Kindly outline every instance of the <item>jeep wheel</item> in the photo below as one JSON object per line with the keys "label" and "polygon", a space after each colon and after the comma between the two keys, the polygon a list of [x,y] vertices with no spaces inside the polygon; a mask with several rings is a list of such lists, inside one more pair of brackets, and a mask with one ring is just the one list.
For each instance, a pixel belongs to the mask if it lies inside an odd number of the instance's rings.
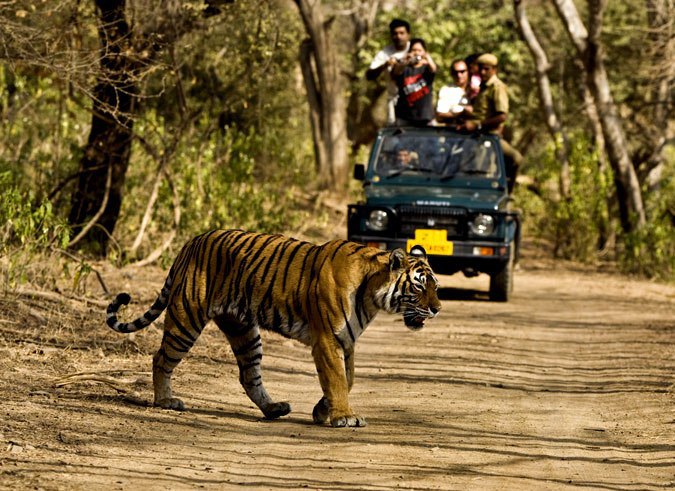
{"label": "jeep wheel", "polygon": [[509,256],[507,261],[501,270],[491,275],[489,287],[489,297],[491,301],[507,302],[510,296],[513,290],[513,282],[514,260],[515,256],[514,251],[514,244],[511,244],[509,251]]}

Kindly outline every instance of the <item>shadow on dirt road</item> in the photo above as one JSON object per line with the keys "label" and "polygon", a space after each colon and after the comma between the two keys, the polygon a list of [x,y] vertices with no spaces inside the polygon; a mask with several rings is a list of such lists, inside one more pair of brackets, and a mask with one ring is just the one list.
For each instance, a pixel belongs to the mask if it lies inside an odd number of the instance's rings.
{"label": "shadow on dirt road", "polygon": [[[487,279],[442,278],[443,311],[420,332],[409,332],[398,317],[380,315],[359,341],[356,350],[356,380],[350,403],[369,422],[368,428],[338,429],[311,424],[311,410],[321,394],[309,349],[271,334],[264,336],[264,374],[271,396],[292,403],[293,413],[277,421],[265,421],[239,386],[236,363],[224,338],[210,326],[175,373],[173,387],[189,408],[181,413],[150,407],[152,391],[148,373],[162,333],[154,326],[127,340],[105,328],[100,307],[0,301],[0,395],[3,401],[0,429],[0,488],[8,489],[272,489],[372,490],[409,489],[595,489],[618,490],[663,489],[675,487],[675,403],[674,391],[675,287],[604,274],[539,268],[518,271],[513,301],[497,304],[487,301]],[[164,279],[160,270],[133,279],[140,293],[128,316],[142,311]],[[128,289],[128,277],[108,271],[112,288]],[[73,384],[56,387],[54,382],[74,373],[85,374]],[[39,318],[29,313],[41,307]]]}

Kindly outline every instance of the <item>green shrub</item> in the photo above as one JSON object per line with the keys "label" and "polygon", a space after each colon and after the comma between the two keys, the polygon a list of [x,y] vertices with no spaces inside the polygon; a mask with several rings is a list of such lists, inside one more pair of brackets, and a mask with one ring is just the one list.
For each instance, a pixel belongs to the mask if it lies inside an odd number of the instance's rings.
{"label": "green shrub", "polygon": [[[209,125],[205,118],[200,124],[201,130],[184,134],[174,153],[167,156],[169,173],[180,203],[181,219],[177,237],[165,256],[172,257],[187,239],[205,231],[216,228],[238,228],[263,232],[284,232],[296,227],[306,214],[297,201],[304,188],[314,179],[315,169],[310,148],[298,147],[296,140],[288,137],[288,127],[280,129],[242,130],[235,126],[223,129],[202,130]],[[127,177],[126,190],[121,217],[114,234],[122,243],[122,249],[127,248],[136,236],[158,166],[142,160],[148,158],[141,145],[136,145],[132,153],[132,160]],[[142,257],[162,243],[168,230],[174,227],[174,193],[164,177],[157,201],[138,256]],[[162,121],[155,121],[151,124],[139,123],[135,129],[147,142],[159,149],[167,137]],[[152,121],[152,115],[147,115],[146,121]]]}
{"label": "green shrub", "polygon": [[619,256],[619,264],[622,272],[669,281],[675,281],[675,250],[674,227],[668,218],[664,217],[658,220],[650,221],[641,229],[625,235],[622,242],[622,252]]}
{"label": "green shrub", "polygon": [[596,153],[591,150],[592,146],[585,135],[581,134],[570,137],[570,199],[562,199],[559,192],[559,179],[560,169],[553,144],[548,145],[542,155],[530,160],[534,163],[527,170],[528,174],[534,181],[539,191],[537,195],[518,188],[516,196],[525,214],[528,234],[552,244],[552,253],[557,257],[583,261],[590,261],[597,257],[598,247],[603,241],[609,227],[607,204],[607,197],[611,183],[609,174],[600,172]]}
{"label": "green shrub", "polygon": [[70,230],[62,219],[55,214],[50,201],[37,202],[32,192],[20,190],[13,181],[12,175],[8,172],[1,172],[0,177],[0,188],[4,189],[0,197],[0,255],[3,259],[2,264],[4,281],[7,285],[12,286],[19,282],[27,281],[27,274],[32,262],[33,258],[48,251],[53,247],[64,248],[68,245]]}
{"label": "green shrub", "polygon": [[673,223],[675,211],[675,167],[670,159],[670,165],[665,166],[666,172],[662,179],[659,187],[651,192],[645,202],[647,217],[647,223],[643,228],[622,236],[622,245],[619,257],[619,266],[623,272],[669,281],[675,281],[675,224]]}

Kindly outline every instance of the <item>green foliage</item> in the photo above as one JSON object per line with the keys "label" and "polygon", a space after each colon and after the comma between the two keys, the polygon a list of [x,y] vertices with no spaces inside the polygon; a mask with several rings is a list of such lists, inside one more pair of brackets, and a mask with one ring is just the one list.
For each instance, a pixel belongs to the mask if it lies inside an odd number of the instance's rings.
{"label": "green foliage", "polygon": [[593,262],[604,256],[606,252],[603,248],[611,237],[618,237],[618,246],[614,255],[621,270],[626,273],[669,281],[675,281],[675,227],[672,220],[675,210],[675,166],[666,165],[667,171],[657,191],[648,194],[647,210],[648,218],[646,227],[624,235],[617,220],[611,220],[607,204],[614,202],[611,170],[600,172],[597,158],[587,137],[579,133],[570,140],[571,196],[569,200],[561,200],[558,191],[559,165],[555,157],[555,150],[551,144],[528,170],[528,175],[532,177],[539,192],[534,194],[522,187],[516,187],[516,200],[524,213],[526,234],[552,244],[551,248],[557,257],[586,262]]}
{"label": "green foliage", "polygon": [[[35,200],[42,200],[64,179],[75,171],[88,133],[87,119],[91,117],[80,99],[68,96],[65,86],[52,77],[45,75],[37,76],[29,70],[19,68],[12,70],[0,66],[0,83],[6,90],[0,92],[0,105],[3,117],[0,121],[0,171],[11,172],[13,184],[25,194],[30,192]],[[57,192],[51,201],[57,214],[62,212],[62,206],[67,206],[69,196]]]}
{"label": "green foliage", "polygon": [[46,248],[52,245],[59,247],[67,246],[69,238],[69,231],[67,226],[54,212],[52,205],[49,201],[35,202],[33,193],[21,190],[13,184],[11,175],[7,172],[2,172],[0,176],[0,187],[4,190],[0,197],[0,232],[2,239],[0,246],[0,251],[6,253],[11,247],[18,247],[37,250]]}
{"label": "green foliage", "polygon": [[[262,0],[252,9],[251,3],[223,6],[222,13],[203,22],[202,27],[183,36],[171,50],[165,49],[139,83],[142,95],[134,123],[135,138],[129,164],[121,215],[116,226],[111,254],[119,256],[136,236],[160,162],[165,161],[173,189],[164,177],[139,255],[158,247],[174,224],[174,188],[182,214],[176,243],[212,227],[234,227],[280,232],[293,228],[304,212],[297,209],[296,196],[311,183],[315,174],[306,106],[298,90],[297,49],[303,26],[293,8]],[[0,171],[11,171],[15,192],[22,194],[22,200],[42,203],[50,195],[52,216],[67,217],[76,174],[91,125],[90,103],[78,89],[84,85],[68,85],[59,78],[65,73],[38,70],[28,65],[17,64],[0,67],[0,105],[3,116],[0,126]],[[91,53],[71,51],[71,56],[83,56],[92,63],[89,76],[95,75],[95,55],[98,44],[95,20],[89,11],[81,18],[83,30],[77,30],[77,41]],[[88,272],[85,264],[72,273],[75,283]],[[194,2],[184,6],[200,12],[204,3]],[[28,213],[7,208],[8,213]],[[33,241],[36,250],[43,246],[37,241]]]}
{"label": "green foliage", "polygon": [[647,204],[647,211],[650,218],[644,228],[625,235],[622,242],[622,252],[619,256],[619,264],[623,272],[674,282],[675,278],[675,166],[671,160],[658,190],[650,194],[650,198]]}
{"label": "green foliage", "polygon": [[[186,238],[213,227],[235,227],[274,232],[293,229],[308,216],[301,208],[316,176],[307,106],[297,61],[299,43],[306,35],[295,6],[288,2],[261,0],[221,5],[222,14],[202,17],[203,2],[183,2],[182,7],[192,11],[199,23],[147,65],[139,82],[140,100],[134,123],[135,138],[126,181],[122,212],[114,234],[115,254],[127,248],[136,236],[159,165],[164,161],[171,183],[164,177],[139,256],[158,246],[173,226],[174,193],[179,201],[182,217],[174,249]],[[341,49],[350,83],[346,90],[367,107],[367,89],[373,86],[362,75],[375,52],[390,41],[387,25],[393,16],[410,20],[414,36],[424,38],[439,68],[435,89],[450,81],[450,61],[475,52],[490,51],[500,57],[500,75],[512,91],[509,124],[514,130],[516,146],[527,156],[523,169],[540,189],[539,197],[517,187],[516,198],[525,213],[527,232],[550,242],[559,257],[590,261],[598,258],[598,246],[614,235],[620,239],[615,254],[624,271],[664,278],[673,275],[672,214],[674,209],[673,157],[659,189],[644,189],[648,212],[648,226],[631,235],[621,235],[615,222],[611,175],[600,173],[582,101],[580,73],[573,49],[550,2],[533,2],[528,10],[531,24],[543,43],[552,67],[549,71],[556,108],[571,139],[572,199],[563,202],[556,193],[559,171],[550,139],[544,126],[530,54],[516,32],[512,3],[496,0],[420,0],[410,3],[394,3],[394,10],[380,9],[374,33],[356,54],[343,49],[352,31],[336,28],[336,49]],[[69,236],[62,219],[69,213],[70,196],[90,129],[91,89],[95,82],[99,44],[94,3],[66,1],[57,13],[48,1],[26,10],[26,26],[22,55],[0,67],[0,184],[5,194],[0,199],[0,251],[5,261],[14,261],[16,251],[29,255],[56,245],[63,247]],[[653,151],[654,67],[659,55],[651,48],[656,31],[647,27],[648,15],[637,0],[608,3],[603,30],[607,69],[636,166]],[[129,17],[141,31],[151,17],[168,15],[159,5],[142,2],[129,6]],[[89,272],[89,266],[82,262],[73,274],[76,287]],[[31,62],[35,45],[43,46],[45,57]],[[15,18],[12,25],[19,29],[22,18]]]}
{"label": "green foliage", "polygon": [[[312,182],[315,172],[306,106],[298,92],[297,49],[302,27],[296,13],[273,2],[261,1],[253,11],[250,5],[236,3],[227,8],[201,31],[190,34],[177,44],[173,59],[167,58],[167,66],[176,66],[175,71],[159,73],[148,79],[148,93],[161,95],[149,99],[135,126],[135,131],[146,144],[134,146],[121,218],[115,233],[124,246],[136,235],[147,201],[147,190],[155,178],[159,158],[168,160],[167,167],[180,202],[181,218],[178,246],[187,238],[209,229],[234,227],[260,231],[281,232],[294,228],[304,212],[296,208],[295,195]],[[163,233],[173,227],[173,193],[164,179],[141,253],[157,247]]]}
{"label": "green foliage", "polygon": [[647,223],[645,227],[629,234],[624,237],[623,244],[624,252],[620,256],[619,263],[622,271],[652,278],[656,278],[672,282],[675,281],[675,250],[674,229],[672,221],[665,215]]}
{"label": "green foliage", "polygon": [[[294,161],[291,153],[283,150],[281,142],[268,139],[253,131],[241,131],[235,127],[222,134],[214,133],[199,155],[194,155],[194,148],[184,148],[185,155],[178,156],[177,161],[184,165],[180,172],[185,210],[185,220],[192,232],[218,227],[235,227],[270,232],[283,230],[294,226],[291,210],[293,187],[302,183],[311,173],[303,173],[303,167],[311,169],[311,161]],[[267,144],[280,150],[273,173],[264,168],[265,162],[258,159],[261,150]],[[201,157],[200,167],[190,165]]]}
{"label": "green foliage", "polygon": [[[586,261],[595,259],[604,241],[604,236],[609,227],[608,198],[611,193],[612,180],[610,171],[601,172],[597,156],[592,144],[585,135],[574,135],[570,142],[570,199],[552,203],[553,222],[556,230],[556,254],[561,257]],[[554,149],[552,144],[547,152],[551,167],[558,164],[554,157]]]}
{"label": "green foliage", "polygon": [[20,189],[16,186],[10,173],[4,171],[0,176],[0,188],[4,189],[0,197],[0,243],[0,257],[4,258],[2,266],[5,283],[10,286],[26,280],[26,273],[34,256],[44,253],[52,247],[66,247],[69,240],[69,229],[60,217],[56,215],[50,202],[46,201],[36,202],[32,193]]}
{"label": "green foliage", "polygon": [[611,185],[611,176],[607,173],[600,173],[597,157],[587,137],[581,133],[572,137],[570,143],[570,188],[571,194],[569,200],[561,199],[559,192],[559,164],[556,158],[554,144],[550,144],[532,166],[528,169],[528,173],[538,185],[539,195],[534,195],[522,189],[517,189],[517,200],[525,212],[528,233],[553,244],[553,250],[556,256],[568,259],[590,261],[598,258],[598,247],[606,238],[609,222],[607,207],[607,199]]}

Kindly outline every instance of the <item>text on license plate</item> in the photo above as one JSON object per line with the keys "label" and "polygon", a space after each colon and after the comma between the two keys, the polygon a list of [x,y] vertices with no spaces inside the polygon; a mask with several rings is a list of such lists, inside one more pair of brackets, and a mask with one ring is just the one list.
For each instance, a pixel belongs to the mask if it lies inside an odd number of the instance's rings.
{"label": "text on license plate", "polygon": [[419,245],[425,248],[427,254],[436,255],[453,255],[453,242],[447,240],[447,234],[446,230],[420,229],[415,230],[415,239],[408,239],[406,248],[408,253],[414,245]]}

